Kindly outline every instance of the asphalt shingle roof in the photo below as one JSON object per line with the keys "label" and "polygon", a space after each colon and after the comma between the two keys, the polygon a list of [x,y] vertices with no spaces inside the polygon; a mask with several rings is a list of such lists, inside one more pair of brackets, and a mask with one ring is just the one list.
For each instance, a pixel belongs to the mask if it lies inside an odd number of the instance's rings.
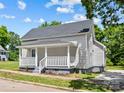
{"label": "asphalt shingle roof", "polygon": [[73,34],[78,33],[84,29],[86,28],[90,28],[88,27],[91,26],[92,22],[91,20],[84,20],[86,21],[82,21],[70,23],[64,24],[57,26],[42,28],[43,29],[39,28],[36,28],[31,30],[26,34],[22,37],[22,40],[31,39],[36,39],[50,37],[58,36],[65,35]]}

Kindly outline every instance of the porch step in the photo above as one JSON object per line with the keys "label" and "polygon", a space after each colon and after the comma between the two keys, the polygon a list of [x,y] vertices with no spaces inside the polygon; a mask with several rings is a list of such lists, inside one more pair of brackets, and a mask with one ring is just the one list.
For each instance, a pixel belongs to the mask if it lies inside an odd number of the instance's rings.
{"label": "porch step", "polygon": [[33,73],[41,73],[44,69],[44,67],[36,67],[33,71]]}

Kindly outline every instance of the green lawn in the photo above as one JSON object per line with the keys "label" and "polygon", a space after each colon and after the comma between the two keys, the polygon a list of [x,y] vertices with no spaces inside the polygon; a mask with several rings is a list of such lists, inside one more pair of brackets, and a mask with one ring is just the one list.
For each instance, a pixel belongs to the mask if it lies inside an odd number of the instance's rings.
{"label": "green lawn", "polygon": [[72,74],[68,74],[64,76],[67,77],[76,78],[89,79],[94,78],[98,75],[100,74],[96,73],[87,73],[83,74],[76,73]]}
{"label": "green lawn", "polygon": [[124,70],[124,66],[107,66],[106,69],[109,70]]}
{"label": "green lawn", "polygon": [[24,75],[20,74],[16,74],[8,72],[4,72],[0,71],[0,77],[8,78],[16,80],[20,80],[34,82],[44,84],[58,86],[67,88],[78,89],[93,91],[99,92],[97,91],[101,91],[105,92],[103,91],[108,91],[105,87],[98,85],[95,84],[82,79],[83,80],[65,80],[61,79],[49,78],[37,76]]}
{"label": "green lawn", "polygon": [[13,61],[0,61],[0,69],[15,70],[18,70],[19,62]]}

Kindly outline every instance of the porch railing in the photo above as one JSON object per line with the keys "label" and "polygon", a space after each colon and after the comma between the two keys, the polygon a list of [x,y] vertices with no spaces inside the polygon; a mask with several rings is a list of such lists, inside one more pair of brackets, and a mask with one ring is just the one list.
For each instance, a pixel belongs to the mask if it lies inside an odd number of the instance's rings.
{"label": "porch railing", "polygon": [[47,66],[67,66],[67,56],[48,56],[47,59]]}
{"label": "porch railing", "polygon": [[39,65],[39,67],[45,67],[46,63],[46,61],[47,57],[44,57],[44,58],[40,60]]}
{"label": "porch railing", "polygon": [[24,57],[26,58],[21,58],[21,64],[20,65],[25,67],[26,66],[34,67],[35,65],[35,57]]}

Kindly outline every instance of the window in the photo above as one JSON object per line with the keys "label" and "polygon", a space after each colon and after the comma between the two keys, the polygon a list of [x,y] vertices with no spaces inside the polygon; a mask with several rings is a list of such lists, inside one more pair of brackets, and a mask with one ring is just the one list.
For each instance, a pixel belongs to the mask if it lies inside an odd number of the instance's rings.
{"label": "window", "polygon": [[32,49],[32,57],[35,57],[35,49]]}

